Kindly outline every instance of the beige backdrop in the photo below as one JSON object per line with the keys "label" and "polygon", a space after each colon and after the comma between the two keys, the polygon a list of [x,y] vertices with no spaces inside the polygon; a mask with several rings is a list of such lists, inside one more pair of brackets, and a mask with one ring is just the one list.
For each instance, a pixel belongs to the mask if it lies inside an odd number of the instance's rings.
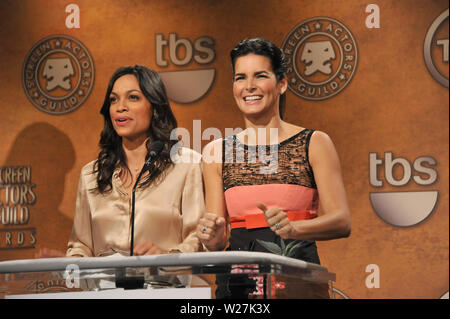
{"label": "beige backdrop", "polygon": [[[307,101],[288,91],[285,120],[298,125],[327,132],[333,140],[339,153],[352,217],[352,233],[349,238],[318,243],[322,264],[338,276],[334,287],[350,298],[439,298],[449,290],[448,266],[449,218],[448,196],[449,174],[449,90],[432,77],[424,62],[424,39],[431,24],[448,6],[448,1],[406,0],[363,1],[357,0],[218,1],[214,0],[184,1],[176,0],[154,1],[102,1],[82,0],[72,1],[80,8],[80,28],[66,28],[66,18],[70,15],[65,10],[70,1],[6,0],[0,1],[0,72],[2,81],[0,99],[2,118],[0,129],[0,165],[4,181],[7,168],[21,166],[31,167],[31,180],[16,187],[10,183],[8,190],[26,189],[21,194],[28,200],[29,218],[24,224],[8,225],[5,215],[0,226],[0,260],[31,258],[38,248],[47,247],[64,250],[73,220],[76,189],[81,167],[97,157],[99,134],[103,124],[99,112],[110,75],[121,65],[143,64],[162,72],[215,68],[215,79],[206,95],[192,104],[171,103],[180,127],[193,131],[193,120],[201,120],[202,129],[213,127],[220,129],[242,127],[243,123],[232,96],[229,51],[243,38],[262,36],[281,46],[289,33],[301,22],[314,17],[326,17],[338,20],[353,33],[358,49],[358,63],[351,82],[338,94],[322,101]],[[22,83],[22,74],[25,58],[36,43],[52,35],[65,35],[80,41],[88,50],[94,62],[95,76],[93,88],[87,100],[77,109],[67,114],[51,115],[37,109],[26,96]],[[438,199],[430,215],[415,226],[404,227],[391,225],[379,217],[370,203],[369,193],[438,191]],[[438,177],[432,185],[421,185],[413,179],[401,186],[392,186],[387,182],[383,163],[378,170],[378,180],[384,183],[381,188],[370,184],[370,152],[382,160],[388,152],[407,161],[412,169],[412,174],[426,179],[428,175],[414,170],[413,163],[418,157],[432,157],[437,164],[424,165],[432,168]],[[164,52],[168,67],[157,66],[155,39],[159,33],[167,40],[172,32],[194,44],[196,39],[206,36],[213,39],[214,60],[205,66],[193,60],[184,66],[176,66],[170,59],[167,47]],[[440,38],[447,39],[447,62],[443,61],[443,52],[433,48],[433,57],[448,81],[448,14],[446,24],[439,32]],[[366,7],[372,3],[378,4],[380,11],[380,28],[368,28]],[[0,200],[6,208],[6,183],[0,184]],[[399,164],[392,171],[396,179],[400,181],[404,173]],[[373,277],[379,273],[379,287],[370,288]],[[377,265],[379,272],[374,273],[369,265]],[[185,53],[181,47],[179,57]]]}

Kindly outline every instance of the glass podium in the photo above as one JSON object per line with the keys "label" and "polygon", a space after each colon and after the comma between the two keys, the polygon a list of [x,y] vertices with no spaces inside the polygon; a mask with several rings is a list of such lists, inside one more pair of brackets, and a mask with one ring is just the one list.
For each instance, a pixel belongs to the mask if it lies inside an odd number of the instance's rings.
{"label": "glass podium", "polygon": [[271,299],[319,299],[332,297],[332,285],[337,276],[329,272],[325,267],[300,260],[268,253],[240,251],[232,252],[201,252],[129,257],[120,255],[105,257],[75,258],[48,258],[4,261],[0,262],[0,298],[12,299],[25,298],[56,298],[61,299],[94,298],[123,299],[129,298],[138,299],[220,299],[224,298]]}

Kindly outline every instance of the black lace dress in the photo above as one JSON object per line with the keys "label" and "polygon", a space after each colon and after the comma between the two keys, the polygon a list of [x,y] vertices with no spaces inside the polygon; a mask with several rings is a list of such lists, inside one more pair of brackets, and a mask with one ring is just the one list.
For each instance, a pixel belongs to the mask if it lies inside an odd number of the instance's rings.
{"label": "black lace dress", "polygon": [[[256,206],[256,202],[262,202],[269,208],[279,208],[288,213],[290,220],[307,219],[317,217],[319,200],[313,172],[308,159],[308,151],[310,139],[314,131],[309,129],[305,129],[279,144],[267,146],[249,146],[241,143],[235,135],[225,138],[222,145],[222,176],[227,210],[230,220],[231,230],[230,241],[227,250],[232,251],[252,251],[276,253],[313,263],[320,264],[315,241],[304,241],[289,239],[283,240],[266,225],[262,211]],[[242,298],[247,296],[252,289],[251,282],[248,290],[238,288],[245,276],[224,276],[217,279],[218,287],[216,298]],[[278,248],[274,249],[268,242],[277,244]]]}

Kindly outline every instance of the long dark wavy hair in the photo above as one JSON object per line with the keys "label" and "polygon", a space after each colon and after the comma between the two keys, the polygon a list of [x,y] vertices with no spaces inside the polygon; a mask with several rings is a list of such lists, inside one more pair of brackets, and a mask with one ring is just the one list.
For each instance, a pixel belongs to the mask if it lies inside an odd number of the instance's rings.
{"label": "long dark wavy hair", "polygon": [[[287,65],[285,57],[281,49],[271,42],[263,38],[259,37],[260,38],[246,39],[237,44],[230,53],[231,63],[234,80],[235,69],[235,65],[237,58],[250,54],[262,55],[268,58],[271,63],[272,69],[276,76],[278,82],[285,78],[287,70]],[[279,114],[282,119],[286,102],[286,92],[281,94],[279,100]]]}
{"label": "long dark wavy hair", "polygon": [[99,146],[101,150],[94,165],[94,172],[97,176],[97,187],[95,190],[101,193],[109,192],[112,188],[112,177],[115,169],[121,166],[130,171],[127,165],[125,154],[122,144],[122,138],[115,132],[110,116],[110,95],[116,80],[124,75],[131,74],[135,76],[139,84],[140,89],[151,105],[151,110],[152,114],[150,126],[147,132],[149,138],[146,145],[148,151],[153,141],[161,141],[164,146],[160,154],[149,169],[149,173],[145,179],[139,184],[139,188],[147,186],[165,171],[172,163],[170,156],[170,151],[172,147],[178,141],[170,139],[170,135],[173,129],[177,129],[177,122],[172,112],[166,92],[165,87],[158,73],[144,66],[138,65],[134,66],[125,66],[118,69],[111,77],[108,86],[103,105],[100,111],[104,118],[104,127],[100,135],[100,139]]}

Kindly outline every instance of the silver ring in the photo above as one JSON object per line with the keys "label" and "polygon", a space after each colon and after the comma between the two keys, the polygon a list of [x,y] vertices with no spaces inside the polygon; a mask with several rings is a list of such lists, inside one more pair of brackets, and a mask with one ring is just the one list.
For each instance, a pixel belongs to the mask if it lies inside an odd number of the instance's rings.
{"label": "silver ring", "polygon": [[278,223],[277,223],[273,226],[275,226],[276,230],[280,230],[281,228],[280,224]]}
{"label": "silver ring", "polygon": [[205,225],[202,230],[202,233],[206,233],[207,229],[207,228]]}

